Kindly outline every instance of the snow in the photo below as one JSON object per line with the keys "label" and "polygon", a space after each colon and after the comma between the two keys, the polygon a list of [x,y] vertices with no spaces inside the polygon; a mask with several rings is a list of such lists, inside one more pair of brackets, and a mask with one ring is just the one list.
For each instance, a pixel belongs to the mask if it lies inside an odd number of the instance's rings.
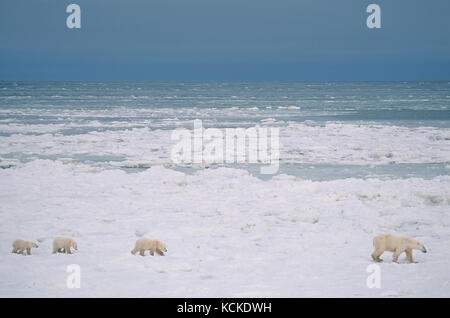
{"label": "snow", "polygon": [[[280,158],[283,163],[299,163],[351,165],[385,165],[393,163],[408,163],[413,164],[428,163],[443,163],[450,162],[450,129],[433,127],[411,127],[375,124],[360,124],[328,122],[323,125],[308,121],[303,123],[290,123],[280,127]],[[32,125],[0,124],[0,130],[9,134],[0,136],[0,144],[5,146],[0,148],[0,165],[12,163],[11,159],[22,159],[19,155],[32,159],[48,159],[52,157],[103,156],[110,156],[114,159],[109,164],[115,167],[130,166],[172,165],[171,150],[177,141],[171,140],[172,129],[152,129],[138,125],[134,127],[127,127],[128,123],[114,123],[118,130],[110,129],[103,131],[104,125],[90,121],[90,125]],[[78,134],[63,134],[66,129],[92,129]],[[275,118],[262,118],[262,123],[271,123]],[[186,128],[193,129],[193,125],[190,120]]]}
{"label": "snow", "polygon": [[[450,297],[450,214],[450,176],[441,176],[430,179],[413,178],[385,180],[374,178],[314,182],[287,175],[274,176],[268,180],[262,180],[243,170],[232,168],[203,169],[191,175],[156,165],[137,173],[127,173],[119,169],[102,169],[70,161],[34,160],[28,163],[0,171],[0,297],[133,297],[341,297]],[[418,264],[408,264],[403,253],[398,264],[392,263],[392,253],[385,253],[381,264],[381,289],[371,289],[366,286],[367,266],[374,264],[370,257],[373,237],[383,233],[410,236],[422,241],[428,250],[427,254],[413,251]],[[136,240],[142,236],[162,240],[169,250],[164,257],[134,256],[130,253]],[[52,239],[57,236],[69,236],[78,242],[78,250],[73,255],[51,254]],[[11,254],[11,243],[17,238],[38,241],[39,248],[33,249],[31,257]],[[78,264],[81,269],[81,289],[70,289],[66,287],[67,265]],[[353,127],[352,136],[358,140]]]}

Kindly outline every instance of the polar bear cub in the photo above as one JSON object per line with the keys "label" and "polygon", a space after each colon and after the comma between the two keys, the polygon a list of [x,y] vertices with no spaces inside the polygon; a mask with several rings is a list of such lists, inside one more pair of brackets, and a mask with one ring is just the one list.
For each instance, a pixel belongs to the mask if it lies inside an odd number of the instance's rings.
{"label": "polar bear cub", "polygon": [[52,253],[54,254],[58,252],[64,252],[68,254],[72,254],[71,249],[71,247],[77,250],[77,244],[73,239],[69,238],[62,237],[58,237],[54,239],[53,244],[53,249]]}
{"label": "polar bear cub", "polygon": [[422,243],[412,238],[408,237],[400,237],[388,234],[386,235],[381,235],[374,238],[373,243],[375,249],[371,256],[377,262],[382,262],[382,259],[380,257],[383,253],[385,251],[393,252],[393,261],[397,262],[400,255],[405,252],[409,262],[414,264],[412,249],[420,250],[424,253],[428,252]]}
{"label": "polar bear cub", "polygon": [[161,256],[164,256],[164,252],[167,252],[167,248],[166,248],[165,244],[157,240],[152,240],[145,238],[141,238],[136,241],[135,246],[135,248],[130,252],[134,255],[139,251],[140,255],[143,256],[145,255],[145,250],[149,250],[149,254],[153,256],[155,252]]}
{"label": "polar bear cub", "polygon": [[12,245],[13,247],[12,253],[24,254],[23,253],[25,249],[27,251],[27,255],[31,255],[31,248],[37,248],[38,246],[36,243],[28,241],[20,240],[22,239],[18,239],[14,241]]}

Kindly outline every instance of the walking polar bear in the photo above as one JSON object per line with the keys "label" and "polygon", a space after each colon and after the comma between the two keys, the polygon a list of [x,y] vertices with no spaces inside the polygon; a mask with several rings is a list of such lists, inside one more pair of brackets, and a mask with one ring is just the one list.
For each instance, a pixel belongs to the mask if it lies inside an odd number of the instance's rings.
{"label": "walking polar bear", "polygon": [[31,248],[37,248],[38,246],[36,243],[28,241],[20,240],[22,239],[18,239],[14,241],[12,245],[13,247],[12,253],[17,253],[22,255],[25,250],[27,251],[27,255],[31,255]]}
{"label": "walking polar bear", "polygon": [[420,250],[424,253],[428,252],[422,243],[412,238],[408,237],[400,237],[388,234],[386,235],[381,235],[374,238],[373,243],[375,249],[371,256],[375,262],[380,262],[384,261],[379,257],[386,251],[393,252],[393,261],[398,263],[398,257],[405,251],[407,258],[410,263],[414,263],[412,249]]}
{"label": "walking polar bear", "polygon": [[54,254],[58,252],[64,252],[68,254],[72,254],[71,249],[71,247],[77,250],[77,243],[72,239],[70,238],[58,237],[54,239],[53,244],[53,248],[52,253]]}
{"label": "walking polar bear", "polygon": [[146,249],[147,250],[149,250],[150,255],[154,256],[155,252],[161,256],[164,256],[164,252],[167,252],[167,248],[166,248],[165,244],[157,240],[152,240],[145,238],[141,238],[141,239],[136,240],[135,247],[131,252],[134,256],[139,250],[139,254],[144,257]]}

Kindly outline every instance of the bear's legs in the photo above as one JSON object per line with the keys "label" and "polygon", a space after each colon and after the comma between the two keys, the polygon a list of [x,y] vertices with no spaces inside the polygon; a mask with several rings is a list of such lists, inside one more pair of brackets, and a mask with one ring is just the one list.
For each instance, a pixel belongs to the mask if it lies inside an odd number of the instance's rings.
{"label": "bear's legs", "polygon": [[17,249],[15,248],[13,248],[12,253],[17,253]]}
{"label": "bear's legs", "polygon": [[31,248],[27,248],[26,251],[27,251],[27,255],[31,255]]}
{"label": "bear's legs", "polygon": [[405,250],[408,259],[410,263],[416,263],[413,258],[413,254],[412,249],[406,249],[406,252]]}
{"label": "bear's legs", "polygon": [[151,256],[154,256],[154,251],[151,249],[149,249],[149,252]]}
{"label": "bear's legs", "polygon": [[383,254],[384,250],[382,249],[377,249],[372,253],[371,257],[372,255],[373,260],[377,262],[382,262],[383,260],[379,257]]}
{"label": "bear's legs", "polygon": [[137,251],[136,247],[135,250],[134,248],[131,252],[131,254],[135,255]]}
{"label": "bear's legs", "polygon": [[393,256],[393,261],[397,263],[398,261],[398,257],[406,250],[400,249],[396,249]]}
{"label": "bear's legs", "polygon": [[71,246],[67,246],[63,249],[65,249],[66,254],[72,254],[70,247]]}
{"label": "bear's legs", "polygon": [[145,250],[143,249],[140,250],[140,255],[143,256],[145,256]]}

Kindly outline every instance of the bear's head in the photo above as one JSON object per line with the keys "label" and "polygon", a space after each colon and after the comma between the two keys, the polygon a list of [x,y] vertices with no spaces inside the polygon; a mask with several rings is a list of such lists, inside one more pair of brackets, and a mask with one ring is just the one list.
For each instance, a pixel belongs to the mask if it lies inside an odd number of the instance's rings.
{"label": "bear's head", "polygon": [[409,243],[408,246],[409,248],[419,250],[423,252],[423,253],[427,253],[427,251],[424,245],[420,242],[414,239],[410,239],[408,243]]}
{"label": "bear's head", "polygon": [[161,242],[158,241],[157,246],[158,249],[163,252],[167,252],[167,249],[165,244]]}
{"label": "bear's head", "polygon": [[31,242],[31,247],[34,248],[38,248],[38,245],[37,244],[33,242],[32,244]]}

